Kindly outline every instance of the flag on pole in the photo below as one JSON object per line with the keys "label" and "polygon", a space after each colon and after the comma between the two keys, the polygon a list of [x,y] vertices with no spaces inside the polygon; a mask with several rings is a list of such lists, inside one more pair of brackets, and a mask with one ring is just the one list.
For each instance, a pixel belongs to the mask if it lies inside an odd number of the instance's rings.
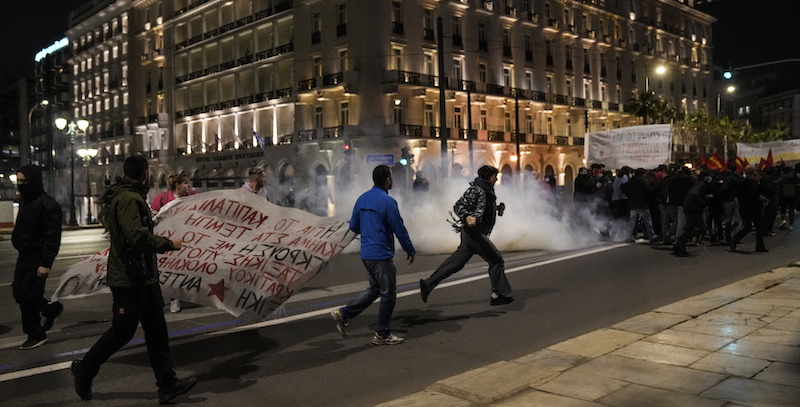
{"label": "flag on pole", "polygon": [[711,164],[712,165],[707,165],[710,170],[718,169],[721,170],[725,168],[724,161],[722,157],[717,153],[715,153],[707,159],[707,162]]}
{"label": "flag on pole", "polygon": [[743,172],[744,168],[746,168],[749,164],[749,163],[746,159],[746,158],[739,157],[737,154],[735,160],[736,167],[736,171],[739,173]]}
{"label": "flag on pole", "polygon": [[264,138],[258,135],[258,134],[254,129],[253,131],[253,135],[256,139],[257,143],[258,146],[263,149],[266,147]]}
{"label": "flag on pole", "polygon": [[766,161],[768,167],[769,166],[774,166],[773,159],[772,150],[770,147]]}

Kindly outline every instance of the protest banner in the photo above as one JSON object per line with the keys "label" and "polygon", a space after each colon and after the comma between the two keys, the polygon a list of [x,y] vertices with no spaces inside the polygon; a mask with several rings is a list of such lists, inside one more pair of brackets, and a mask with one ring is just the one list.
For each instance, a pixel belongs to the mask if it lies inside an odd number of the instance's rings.
{"label": "protest banner", "polygon": [[635,126],[599,132],[588,133],[585,140],[584,153],[587,165],[595,163],[602,163],[608,168],[621,168],[625,166],[636,168],[654,169],[660,165],[669,163],[671,156],[672,142],[671,125],[667,124]]}
{"label": "protest banner", "polygon": [[758,143],[737,143],[737,156],[746,160],[750,163],[759,163],[763,157],[767,162],[771,151],[774,162],[780,162],[781,160],[794,163],[800,161],[800,139]]}
{"label": "protest banner", "polygon": [[[247,313],[265,318],[307,283],[332,258],[348,245],[355,236],[346,220],[322,217],[297,209],[277,206],[257,195],[239,190],[219,190],[177,199],[163,207],[156,218],[155,234],[171,238],[180,238],[184,242],[181,249],[158,255],[159,280],[164,296],[221,309],[235,316]],[[106,268],[109,248],[70,267],[61,278],[52,300],[77,298],[111,291],[106,285]]]}

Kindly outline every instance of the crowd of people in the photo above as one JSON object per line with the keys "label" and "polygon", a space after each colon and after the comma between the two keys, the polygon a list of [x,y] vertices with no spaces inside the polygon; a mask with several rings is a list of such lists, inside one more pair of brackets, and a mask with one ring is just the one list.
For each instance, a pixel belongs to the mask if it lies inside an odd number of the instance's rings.
{"label": "crowd of people", "polygon": [[755,252],[768,252],[763,237],[774,235],[778,216],[781,220],[777,228],[793,230],[794,212],[800,208],[797,197],[800,163],[793,167],[783,164],[758,169],[752,165],[738,171],[735,162],[723,170],[701,167],[695,170],[685,166],[663,165],[651,170],[623,167],[613,173],[597,162],[589,168],[581,168],[574,184],[573,217],[578,223],[589,218],[597,220],[595,230],[601,238],[621,242],[647,242],[651,244],[672,245],[673,254],[687,256],[687,244],[707,241],[712,244],[725,244],[734,252],[745,236],[754,231],[756,240]]}

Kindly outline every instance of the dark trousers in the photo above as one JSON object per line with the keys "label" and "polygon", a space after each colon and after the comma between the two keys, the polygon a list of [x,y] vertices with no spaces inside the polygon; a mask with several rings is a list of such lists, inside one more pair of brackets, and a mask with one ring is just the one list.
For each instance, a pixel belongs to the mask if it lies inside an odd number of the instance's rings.
{"label": "dark trousers", "polygon": [[488,272],[490,279],[492,291],[505,296],[511,296],[511,288],[504,271],[504,260],[501,253],[489,239],[474,228],[464,228],[461,232],[461,242],[456,251],[449,256],[434,272],[428,279],[422,280],[429,290],[433,290],[442,280],[461,270],[474,254],[477,254],[489,264]]}
{"label": "dark trousers", "polygon": [[733,236],[733,241],[737,243],[755,228],[756,238],[756,250],[762,250],[766,248],[763,239],[765,231],[765,225],[764,227],[761,211],[757,209],[748,211],[744,210],[740,210],[740,215],[742,219],[742,228]]}
{"label": "dark trousers", "polygon": [[384,337],[390,334],[390,321],[396,301],[396,269],[392,259],[382,260],[373,260],[361,259],[369,275],[369,287],[357,297],[352,300],[344,307],[339,310],[343,318],[350,319],[358,315],[368,307],[380,296],[380,300],[376,326],[375,330],[380,336]]}
{"label": "dark trousers", "polygon": [[46,338],[46,334],[41,325],[41,317],[49,312],[48,302],[44,297],[45,283],[46,279],[37,276],[38,265],[33,266],[24,264],[24,260],[20,259],[17,263],[12,287],[14,298],[20,307],[23,332],[27,335],[29,339],[40,340]]}
{"label": "dark trousers", "polygon": [[701,212],[697,213],[684,211],[685,223],[682,233],[676,238],[676,246],[682,250],[685,250],[685,244],[694,237],[702,235],[705,230],[703,219],[703,213]]}
{"label": "dark trousers", "polygon": [[162,309],[164,305],[159,283],[147,286],[141,287],[112,287],[113,307],[112,327],[104,333],[83,358],[85,365],[91,372],[96,374],[100,367],[104,363],[116,352],[132,339],[140,322],[145,333],[145,340],[150,363],[155,375],[157,387],[162,388],[171,384],[176,379],[169,347],[168,329]]}

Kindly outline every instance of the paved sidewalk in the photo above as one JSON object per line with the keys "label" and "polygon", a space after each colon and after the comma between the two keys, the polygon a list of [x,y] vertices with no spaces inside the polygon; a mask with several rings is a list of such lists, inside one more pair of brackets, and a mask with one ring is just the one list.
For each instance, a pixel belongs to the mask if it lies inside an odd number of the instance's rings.
{"label": "paved sidewalk", "polygon": [[629,407],[800,406],[800,261],[791,267],[779,268],[700,295],[695,296],[514,360],[500,362],[434,383],[422,392],[381,404],[380,407],[412,406],[461,407],[493,406],[592,407],[606,406]]}

